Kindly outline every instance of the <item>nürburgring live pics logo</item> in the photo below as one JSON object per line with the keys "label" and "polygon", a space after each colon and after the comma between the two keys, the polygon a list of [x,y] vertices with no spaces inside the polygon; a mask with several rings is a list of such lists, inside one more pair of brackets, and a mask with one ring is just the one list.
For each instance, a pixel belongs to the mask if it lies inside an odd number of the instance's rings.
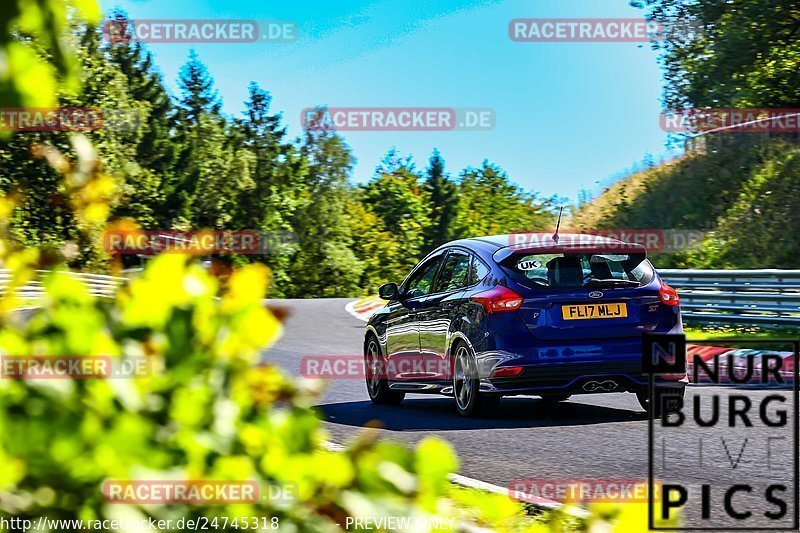
{"label": "n\u00fcrburgring live pics logo", "polygon": [[[643,334],[642,371],[648,375],[650,400],[661,404],[661,417],[650,415],[648,433],[648,526],[650,530],[672,531],[797,530],[800,523],[798,500],[798,358],[800,341],[793,339],[784,341],[743,339],[714,340],[714,344],[753,345],[760,349],[723,351],[705,359],[694,353],[689,368],[693,382],[705,381],[711,387],[693,386],[684,397],[667,388],[670,382],[661,376],[687,373],[686,338],[681,334]],[[792,346],[793,354],[786,358],[761,346],[775,343]],[[652,490],[657,480],[661,488],[659,498],[654,499]],[[680,512],[681,527],[675,525],[674,518]],[[787,402],[794,402],[790,414]]]}

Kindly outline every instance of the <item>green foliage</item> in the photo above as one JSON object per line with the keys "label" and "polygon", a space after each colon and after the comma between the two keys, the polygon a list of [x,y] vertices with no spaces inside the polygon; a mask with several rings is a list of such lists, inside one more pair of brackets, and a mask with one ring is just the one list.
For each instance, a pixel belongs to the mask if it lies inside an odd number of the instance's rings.
{"label": "green foliage", "polygon": [[431,225],[431,199],[429,193],[420,185],[420,177],[417,173],[413,162],[410,158],[402,159],[396,151],[392,150],[387,154],[371,180],[362,187],[361,200],[365,207],[380,217],[383,226],[403,252],[397,258],[397,264],[386,264],[395,274],[394,279],[402,279],[422,255],[426,231]]}
{"label": "green foliage", "polygon": [[[423,254],[456,237],[539,227],[548,206],[510,184],[500,168],[484,165],[484,171],[466,171],[462,180],[453,180],[444,172],[444,158],[435,150],[424,176],[392,150],[366,186],[351,185],[353,157],[344,139],[333,130],[309,131],[300,139],[288,140],[281,115],[271,112],[271,95],[254,83],[249,84],[243,117],[231,118],[220,113],[221,102],[212,77],[195,52],[191,53],[179,76],[180,98],[171,98],[147,48],[139,42],[106,42],[97,26],[74,17],[60,41],[76,55],[67,70],[76,70],[85,82],[81,89],[59,90],[53,104],[101,108],[109,120],[106,127],[86,133],[105,172],[116,184],[114,196],[110,198],[111,218],[128,227],[133,219],[142,229],[217,229],[261,231],[273,242],[287,235],[295,238],[267,254],[228,258],[235,264],[258,262],[268,265],[273,272],[272,297],[350,296],[371,292],[383,281],[402,279]],[[51,146],[68,157],[78,157],[67,132],[17,132],[0,141],[0,192],[7,195],[25,189],[12,216],[11,233],[20,244],[52,250],[78,247],[68,260],[71,267],[105,272],[110,264],[105,252],[80,229],[60,185],[58,173],[42,159],[31,160],[28,154],[38,146]],[[42,67],[57,70],[50,49],[35,48]],[[119,27],[131,24],[124,13],[117,10],[110,17]],[[134,266],[136,258],[126,257],[112,266]]]}
{"label": "green foliage", "polygon": [[[281,126],[281,115],[270,114],[271,95],[252,82],[248,88],[249,98],[246,103],[245,119],[236,122],[241,132],[244,149],[253,156],[252,173],[254,184],[252,189],[237,195],[237,204],[233,209],[234,217],[231,227],[258,228],[270,234],[291,234],[293,230],[291,221],[301,204],[301,183],[296,178],[303,175],[306,168],[297,148],[285,140],[285,126]],[[285,296],[284,288],[290,284],[289,271],[292,247],[287,247],[279,253],[272,253],[259,258],[272,269],[274,279],[273,296]]]}
{"label": "green foliage", "polygon": [[370,289],[375,293],[377,287],[385,282],[402,280],[407,273],[406,267],[408,259],[400,242],[386,227],[382,218],[358,200],[351,200],[348,206],[351,219],[355,227],[360,228],[359,237],[353,241],[353,250],[363,266],[362,278],[358,286]]}
{"label": "green foliage", "polygon": [[[115,214],[120,217],[136,218],[144,228],[167,228],[176,208],[171,203],[175,179],[173,170],[180,148],[171,134],[175,125],[176,111],[164,85],[161,75],[154,66],[152,55],[138,42],[127,42],[122,40],[105,46],[103,56],[109,60],[108,70],[118,70],[126,79],[127,92],[135,103],[131,106],[121,107],[119,94],[109,106],[132,120],[131,130],[140,133],[135,139],[125,139],[126,145],[132,144],[135,149],[134,155],[125,159],[125,173],[127,178],[122,188],[122,194],[125,200],[116,206]],[[126,20],[122,13],[116,13],[111,17],[122,25]],[[88,29],[85,36],[100,39],[99,35]]]}
{"label": "green foliage", "polygon": [[218,114],[221,107],[221,102],[218,94],[214,87],[214,81],[204,64],[200,61],[197,53],[191,49],[188,62],[181,69],[179,80],[179,85],[181,92],[180,104],[184,112],[184,118],[191,123],[196,123],[203,114]]}
{"label": "green foliage", "polygon": [[[47,107],[55,104],[58,89],[74,92],[80,87],[80,81],[78,64],[72,60],[69,47],[62,38],[69,26],[68,11],[73,8],[79,18],[90,23],[96,22],[100,17],[99,7],[94,0],[43,0],[35,2],[28,0],[7,0],[0,4],[0,47],[3,52],[3,59],[0,63],[0,101],[6,107]],[[47,51],[50,61],[44,61],[30,42],[37,42],[39,47]],[[5,136],[5,132],[0,132],[0,136]]]}
{"label": "green foliage", "polygon": [[707,268],[798,268],[800,264],[800,242],[796,237],[800,231],[800,215],[795,201],[800,197],[800,148],[792,147],[777,152],[771,157],[744,174],[740,191],[723,216],[719,217],[713,232],[703,244],[702,248],[689,256],[686,261]]}
{"label": "green foliage", "polygon": [[[781,134],[760,135],[747,132],[712,134],[705,138],[709,149],[629,177],[608,188],[599,198],[576,209],[572,224],[585,228],[638,228],[697,229],[709,231],[708,238],[695,249],[667,257],[657,256],[659,266],[706,268],[797,268],[800,264],[797,251],[797,184],[800,177],[797,161],[796,136]],[[792,0],[647,0],[630,2],[667,27],[667,38],[653,46],[660,50],[665,76],[664,104],[668,108],[795,108],[800,100],[800,35],[797,31],[800,9]]]}
{"label": "green foliage", "polygon": [[425,179],[425,188],[430,196],[431,223],[425,235],[426,251],[429,251],[453,239],[454,229],[454,224],[458,211],[458,190],[457,185],[445,172],[445,161],[438,150],[434,150],[430,160]]}
{"label": "green foliage", "polygon": [[513,232],[531,232],[554,228],[554,217],[547,203],[538,201],[536,197],[527,193],[512,183],[504,171],[499,167],[484,161],[481,167],[466,169],[460,176],[458,191],[458,212],[454,225],[454,234],[459,238],[480,235],[489,235]]}
{"label": "green foliage", "polygon": [[298,297],[325,297],[355,295],[359,293],[359,281],[364,269],[352,249],[354,228],[347,210],[347,200],[350,194],[348,175],[354,161],[349,148],[340,137],[330,130],[307,131],[299,152],[303,159],[303,172],[300,185],[300,198],[292,219],[292,226],[299,240],[298,250],[293,257],[289,272],[290,284],[285,294]]}
{"label": "green foliage", "polygon": [[[108,355],[118,361],[145,358],[149,372],[133,380],[38,381],[3,380],[0,389],[3,432],[2,455],[18,467],[6,473],[2,489],[22,497],[6,503],[1,511],[18,516],[76,516],[91,518],[110,515],[98,489],[105,478],[128,479],[141,467],[165,475],[169,469],[189,479],[215,477],[226,462],[246,454],[241,437],[234,432],[262,419],[242,388],[256,384],[280,392],[283,381],[271,369],[257,370],[257,378],[249,374],[263,345],[274,340],[281,327],[260,302],[268,277],[264,267],[238,271],[220,303],[216,303],[217,283],[199,266],[188,264],[185,257],[167,256],[154,261],[142,278],[132,283],[111,305],[102,305],[88,294],[85,287],[63,275],[53,274],[46,282],[48,296],[45,306],[24,321],[8,321],[0,334],[0,350],[7,355]],[[245,478],[255,474],[256,464],[249,460]],[[24,497],[43,493],[52,495],[46,499]],[[187,404],[181,397],[196,399]]]}
{"label": "green foliage", "polygon": [[770,325],[761,326],[757,325],[719,324],[691,324],[685,325],[685,333],[689,342],[696,341],[709,341],[710,345],[714,341],[736,339],[746,339],[750,341],[764,341],[764,344],[750,342],[740,345],[731,342],[729,346],[762,350],[791,350],[791,341],[783,347],[776,345],[776,341],[785,341],[800,336],[800,329],[788,326],[778,328]]}
{"label": "green foliage", "polygon": [[369,287],[373,293],[381,282],[402,280],[421,257],[440,245],[458,238],[507,233],[517,231],[533,231],[554,228],[554,218],[550,203],[542,201],[513,184],[501,168],[486,161],[479,169],[467,168],[456,181],[445,174],[443,157],[435,149],[424,177],[418,172],[412,159],[402,157],[393,149],[387,153],[371,180],[360,188],[359,199],[364,209],[355,209],[354,213],[360,227],[370,226],[369,230],[362,230],[355,246],[356,253],[365,265],[362,286]]}
{"label": "green foliage", "polygon": [[[313,411],[314,392],[300,388],[272,366],[254,367],[261,353],[280,333],[281,326],[261,302],[269,276],[264,266],[251,265],[235,272],[220,293],[216,279],[184,257],[167,255],[150,262],[145,272],[109,304],[94,300],[83,285],[57,272],[48,278],[46,304],[25,320],[9,319],[0,333],[0,351],[8,355],[70,355],[105,354],[117,362],[145,359],[146,371],[131,379],[50,380],[0,380],[0,458],[4,465],[0,480],[0,515],[17,517],[161,519],[266,516],[279,516],[281,529],[332,530],[347,516],[412,516],[447,512],[448,472],[457,467],[450,448],[441,441],[425,440],[414,450],[364,437],[343,454],[322,449],[325,436]],[[257,482],[263,495],[269,487],[292,487],[296,499],[282,502],[267,499],[251,504],[110,505],[99,490],[105,481],[130,479],[244,480]]]}
{"label": "green foliage", "polygon": [[193,179],[184,179],[180,190],[184,195],[183,212],[172,224],[187,228],[211,228],[220,229],[231,228],[237,211],[239,198],[253,193],[256,187],[255,181],[251,175],[254,164],[254,157],[229,130],[229,126],[213,115],[202,113],[186,131],[189,149],[183,156],[187,164],[184,170],[186,176]]}
{"label": "green foliage", "polygon": [[[189,257],[166,254],[151,261],[142,273],[108,300],[100,301],[64,268],[68,245],[40,251],[24,239],[56,245],[72,238],[80,244],[83,264],[100,269],[105,258],[98,246],[107,221],[132,205],[150,206],[148,223],[181,222],[202,224],[259,223],[285,228],[286,219],[305,241],[295,257],[293,277],[324,295],[357,288],[363,267],[353,252],[352,223],[375,223],[371,238],[378,241],[395,228],[410,228],[406,239],[416,239],[425,226],[406,225],[403,201],[411,202],[413,212],[427,213],[424,198],[408,198],[398,184],[412,187],[413,168],[392,169],[371,189],[354,194],[346,180],[353,160],[343,140],[332,132],[310,132],[297,148],[284,145],[277,118],[269,115],[267,94],[251,87],[248,120],[232,123],[217,115],[213,105],[198,105],[189,124],[171,125],[171,112],[160,98],[162,87],[147,91],[137,75],[161,83],[140,51],[130,49],[106,55],[90,29],[81,39],[80,63],[92,75],[80,102],[101,104],[118,95],[120,105],[145,112],[145,131],[164,138],[146,141],[137,132],[109,131],[92,135],[60,134],[12,138],[2,145],[0,156],[23,167],[22,175],[4,169],[0,202],[0,261],[13,274],[0,302],[0,356],[107,356],[114,364],[144,362],[137,374],[107,379],[1,379],[0,388],[0,517],[105,520],[277,517],[282,531],[338,531],[347,517],[452,517],[506,531],[557,531],[586,524],[562,520],[557,512],[544,521],[528,519],[521,506],[505,497],[452,488],[447,475],[459,467],[449,445],[436,437],[423,440],[413,449],[363,433],[343,452],[328,451],[323,445],[326,436],[312,407],[318,400],[319,389],[290,379],[273,365],[259,365],[262,353],[279,337],[282,325],[264,305],[271,273],[263,264],[250,264],[234,271],[223,284]],[[235,504],[109,504],[100,490],[106,480],[253,480],[265,493],[269,487],[292,488],[292,498]],[[67,21],[63,3],[20,1],[11,5],[28,17],[19,26],[38,29],[67,85],[78,62],[57,45]],[[39,268],[52,269],[42,282],[47,295],[38,307],[22,315],[13,289],[32,279]],[[251,206],[239,213],[231,201],[239,195],[256,194],[273,208],[283,187],[290,191],[290,206],[263,214]],[[59,228],[53,233],[39,235],[31,199],[48,204],[57,199]],[[165,141],[172,134],[183,141],[182,156],[190,149],[195,166],[173,159]],[[500,196],[531,207],[530,198],[503,187]],[[29,147],[39,162],[25,166],[22,147]],[[73,0],[80,13],[95,10],[94,2]],[[396,209],[389,218],[382,217],[383,198]],[[7,35],[0,32],[0,55],[11,47]],[[28,80],[23,70],[12,77],[9,87]],[[142,176],[152,180],[143,193],[135,187]],[[200,186],[187,187],[182,173],[200,181]],[[173,211],[156,210],[159,198]],[[608,525],[598,513],[593,520],[602,528]],[[154,98],[150,106],[141,104],[147,93]],[[499,172],[488,183],[504,184]],[[5,23],[20,15],[11,8]],[[371,248],[354,247],[370,258]]]}
{"label": "green foliage", "polygon": [[800,39],[797,26],[800,15],[800,8],[794,0],[646,0],[630,2],[647,10],[649,16],[666,24],[668,37],[654,46],[662,49],[665,72],[665,103],[668,108],[695,107],[795,107],[800,97],[800,75],[797,68]]}
{"label": "green foliage", "polygon": [[573,217],[575,227],[589,229],[630,228],[666,228],[709,229],[713,225],[715,218],[721,215],[737,196],[742,185],[741,171],[759,163],[763,158],[761,151],[734,147],[723,152],[686,157],[633,175],[614,184],[595,200],[577,209]]}
{"label": "green foliage", "polygon": [[733,145],[712,153],[694,155],[633,175],[613,185],[591,203],[579,207],[573,215],[573,226],[584,229],[629,228],[682,229],[707,231],[707,238],[693,248],[677,254],[654,256],[657,266],[687,268],[799,268],[798,241],[792,236],[799,230],[796,203],[800,178],[797,147],[779,141],[765,145],[739,146]]}
{"label": "green foliage", "polygon": [[[415,452],[399,445],[362,438],[346,454],[322,450],[323,433],[311,406],[315,398],[272,366],[256,367],[262,352],[280,335],[281,325],[263,304],[270,273],[264,265],[250,265],[234,272],[224,286],[187,256],[165,255],[152,261],[141,275],[108,302],[97,301],[82,283],[61,271],[63,260],[14,243],[8,238],[9,222],[14,218],[15,197],[0,199],[0,258],[12,274],[10,289],[1,299],[0,354],[23,356],[106,356],[115,362],[145,360],[144,372],[122,379],[0,380],[0,516],[99,519],[278,516],[282,526],[298,530],[334,530],[346,515],[421,515],[448,510],[446,473],[457,466],[448,445],[434,440],[423,441]],[[295,488],[293,501],[279,503],[265,498],[254,504],[198,505],[111,505],[102,498],[101,485],[106,480],[144,479],[256,480],[262,490],[272,486]],[[36,144],[36,151],[52,168],[78,231],[94,244],[111,211],[115,180],[106,174],[86,136],[69,137],[73,161],[51,144]],[[32,278],[36,267],[54,268],[44,281],[47,297],[30,314],[7,313],[17,305],[13,288]],[[330,153],[322,147],[312,160],[321,167]],[[329,171],[324,177],[340,179]]]}

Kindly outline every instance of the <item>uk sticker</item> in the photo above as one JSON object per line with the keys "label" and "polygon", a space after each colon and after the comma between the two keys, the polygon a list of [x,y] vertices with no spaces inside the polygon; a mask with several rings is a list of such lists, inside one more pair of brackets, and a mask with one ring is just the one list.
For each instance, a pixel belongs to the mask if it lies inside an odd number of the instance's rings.
{"label": "uk sticker", "polygon": [[522,271],[527,271],[536,269],[541,267],[541,262],[537,260],[533,260],[521,259],[517,264],[517,268]]}

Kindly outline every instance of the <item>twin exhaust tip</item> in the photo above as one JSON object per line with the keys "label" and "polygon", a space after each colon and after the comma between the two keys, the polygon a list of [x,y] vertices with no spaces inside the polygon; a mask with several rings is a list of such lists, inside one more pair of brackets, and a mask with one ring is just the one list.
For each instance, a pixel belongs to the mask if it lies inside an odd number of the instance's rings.
{"label": "twin exhaust tip", "polygon": [[583,386],[583,390],[590,392],[596,392],[600,391],[605,392],[611,392],[617,389],[618,385],[615,381],[611,380],[606,380],[601,382],[599,381],[590,381],[586,382]]}

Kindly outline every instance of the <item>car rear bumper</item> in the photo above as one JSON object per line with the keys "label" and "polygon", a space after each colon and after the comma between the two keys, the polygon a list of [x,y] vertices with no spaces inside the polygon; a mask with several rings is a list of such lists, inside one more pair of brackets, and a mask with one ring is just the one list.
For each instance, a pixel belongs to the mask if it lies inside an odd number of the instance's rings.
{"label": "car rear bumper", "polygon": [[[649,377],[642,372],[641,353],[630,353],[611,358],[552,363],[541,361],[532,362],[517,354],[503,354],[494,352],[478,355],[482,391],[505,394],[532,394],[550,392],[581,394],[617,392],[634,392],[644,390],[648,387]],[[655,377],[655,383],[660,386],[669,387],[684,387],[688,382],[688,374],[680,375],[661,375]],[[493,377],[493,373],[497,368],[520,366],[522,371],[514,377]]]}

